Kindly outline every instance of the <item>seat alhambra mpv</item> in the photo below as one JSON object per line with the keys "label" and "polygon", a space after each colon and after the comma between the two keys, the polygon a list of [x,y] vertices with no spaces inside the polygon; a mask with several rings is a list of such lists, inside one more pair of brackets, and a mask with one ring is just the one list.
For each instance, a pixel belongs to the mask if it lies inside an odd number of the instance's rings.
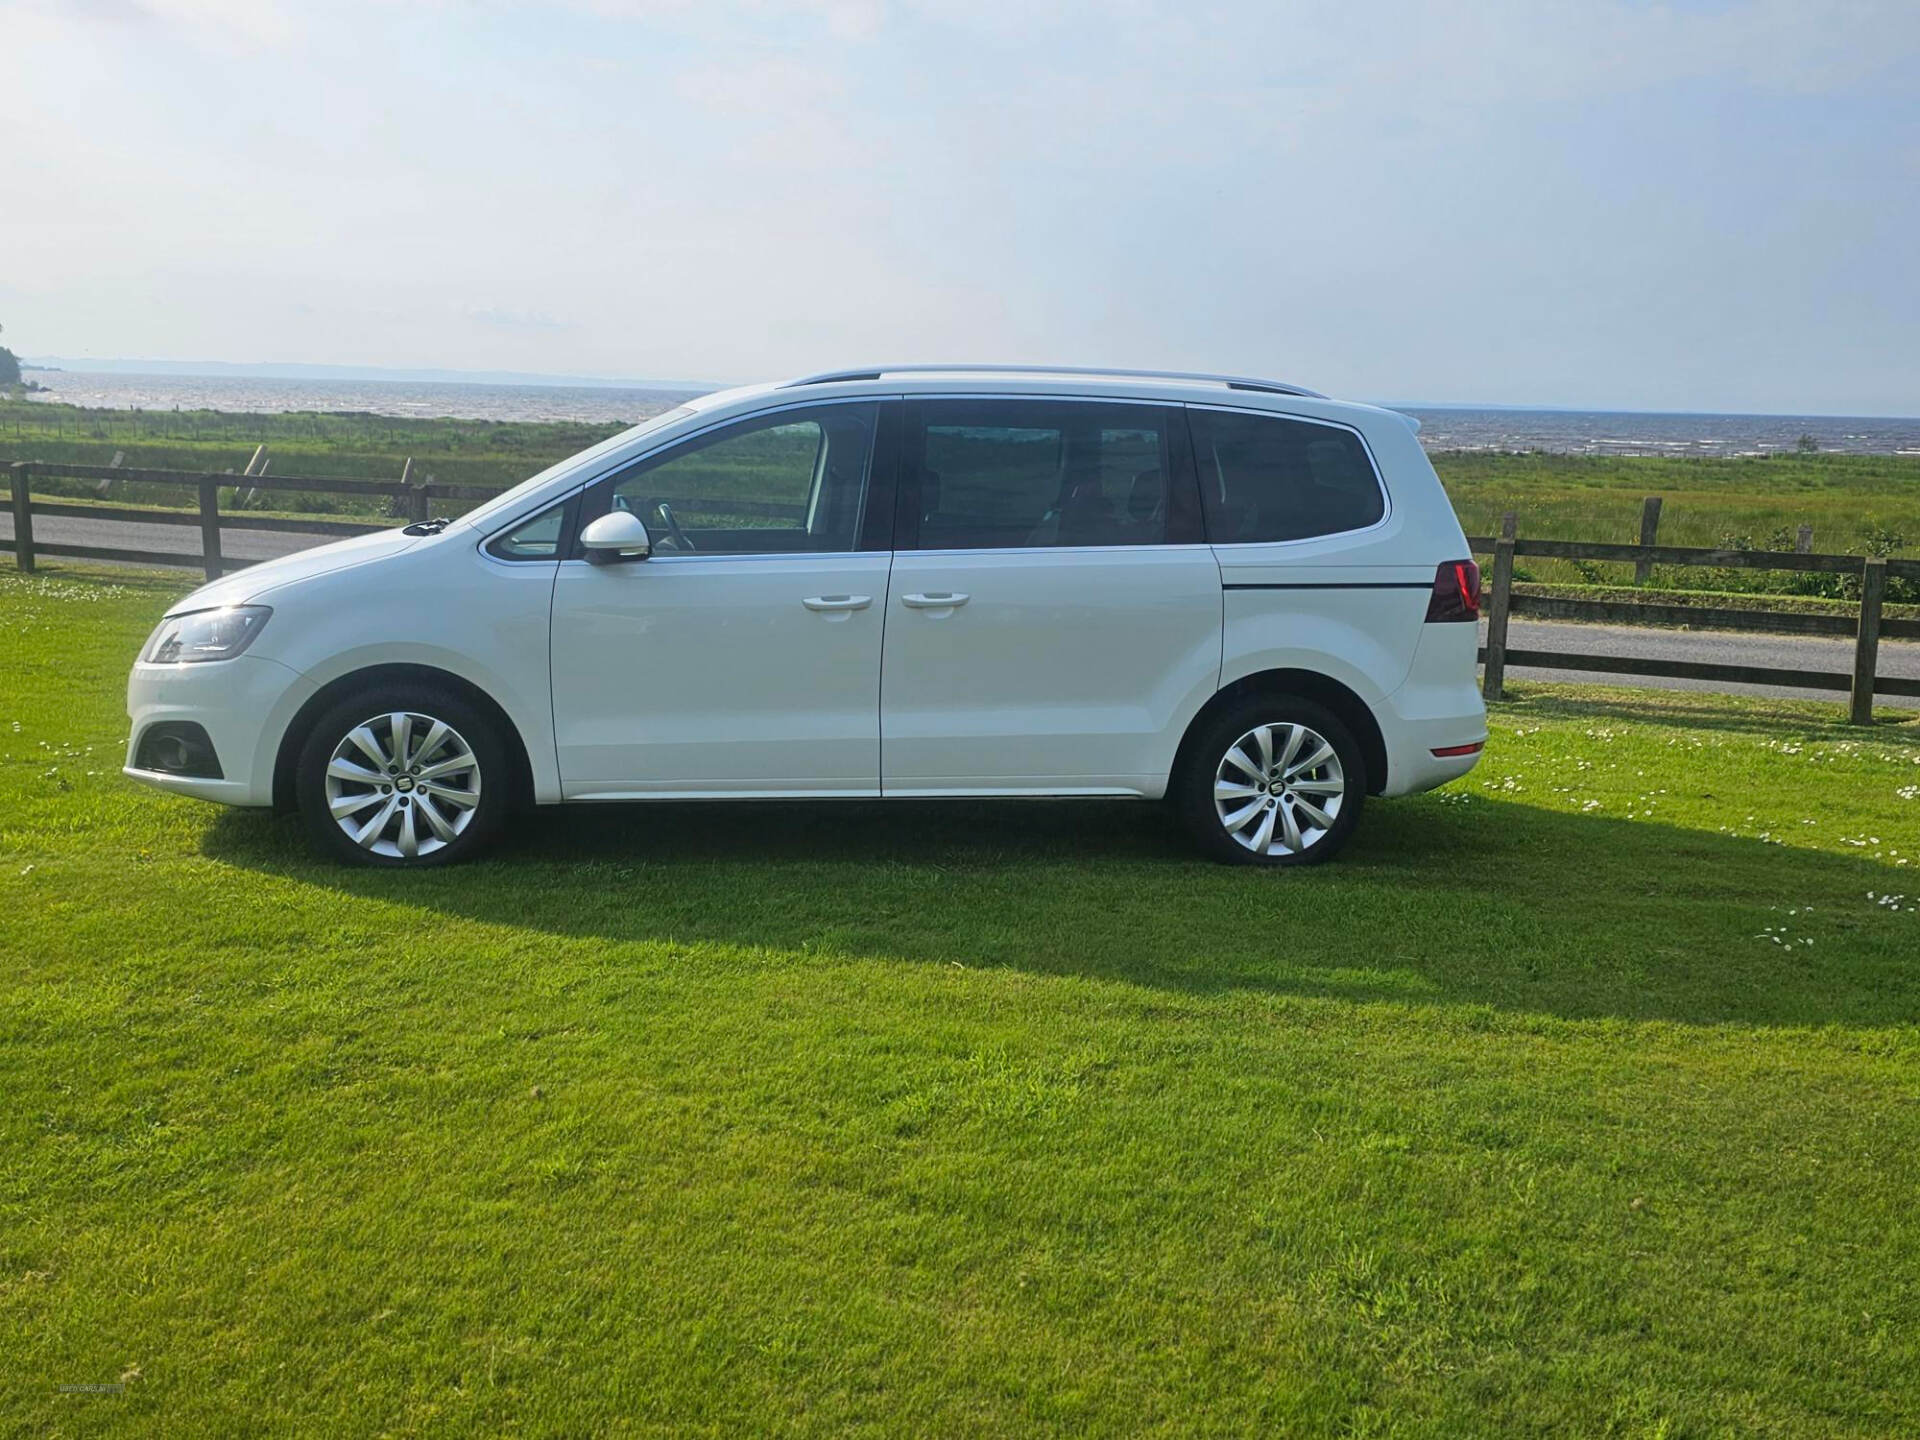
{"label": "seat alhambra mpv", "polygon": [[929,366],[839,372],[705,396],[576,455],[462,516],[329,544],[223,577],[176,604],[148,640],[130,676],[128,776],[165,789],[227,804],[297,809],[320,849],[343,860],[390,866],[444,864],[476,853],[530,803],[852,797],[1166,797],[1206,852],[1226,862],[1283,866],[1326,860],[1348,839],[1367,796],[1425,791],[1471,769],[1487,735],[1475,678],[1479,575],[1450,505],[1405,416],[1268,381],[1187,374]]}

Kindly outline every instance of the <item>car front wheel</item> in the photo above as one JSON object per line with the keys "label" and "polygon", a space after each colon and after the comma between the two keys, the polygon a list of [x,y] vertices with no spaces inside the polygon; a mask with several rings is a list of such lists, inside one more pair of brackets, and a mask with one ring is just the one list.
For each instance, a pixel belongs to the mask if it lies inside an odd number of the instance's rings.
{"label": "car front wheel", "polygon": [[1253,697],[1230,706],[1211,719],[1197,738],[1176,784],[1175,803],[1203,851],[1226,863],[1283,866],[1315,864],[1333,857],[1346,842],[1358,820],[1367,785],[1362,752],[1348,728],[1332,713],[1314,702],[1288,697]]}
{"label": "car front wheel", "polygon": [[475,854],[497,835],[511,802],[512,786],[508,750],[495,721],[461,696],[420,686],[374,688],[341,700],[318,719],[301,751],[296,780],[297,804],[311,839],[322,853],[349,864],[414,867],[453,863]]}

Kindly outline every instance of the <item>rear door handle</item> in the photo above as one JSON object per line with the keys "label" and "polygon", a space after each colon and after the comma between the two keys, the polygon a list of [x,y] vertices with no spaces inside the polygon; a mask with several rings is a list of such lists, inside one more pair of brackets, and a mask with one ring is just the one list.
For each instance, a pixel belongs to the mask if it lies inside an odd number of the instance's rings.
{"label": "rear door handle", "polygon": [[804,598],[802,602],[805,607],[815,612],[845,612],[863,610],[871,606],[873,598],[869,595],[828,595]]}
{"label": "rear door handle", "polygon": [[923,592],[904,595],[901,602],[908,607],[919,609],[956,608],[966,604],[970,598],[969,594],[962,592]]}

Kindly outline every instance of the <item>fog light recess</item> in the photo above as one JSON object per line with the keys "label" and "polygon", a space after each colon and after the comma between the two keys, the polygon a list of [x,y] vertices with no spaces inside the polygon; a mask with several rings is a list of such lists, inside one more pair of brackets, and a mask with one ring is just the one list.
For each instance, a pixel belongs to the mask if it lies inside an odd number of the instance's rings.
{"label": "fog light recess", "polygon": [[222,779],[223,774],[210,739],[203,727],[195,722],[157,722],[144,732],[136,749],[135,768],[162,774],[209,779]]}

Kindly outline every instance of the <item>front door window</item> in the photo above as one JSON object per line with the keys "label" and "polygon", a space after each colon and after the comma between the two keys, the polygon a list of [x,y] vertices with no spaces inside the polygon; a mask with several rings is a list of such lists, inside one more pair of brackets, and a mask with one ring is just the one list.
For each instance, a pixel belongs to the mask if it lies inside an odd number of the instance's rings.
{"label": "front door window", "polygon": [[619,476],[612,483],[606,504],[639,515],[658,554],[739,553],[828,553],[857,551],[865,511],[873,453],[878,404],[860,403],[799,408],[753,418],[694,439]]}

